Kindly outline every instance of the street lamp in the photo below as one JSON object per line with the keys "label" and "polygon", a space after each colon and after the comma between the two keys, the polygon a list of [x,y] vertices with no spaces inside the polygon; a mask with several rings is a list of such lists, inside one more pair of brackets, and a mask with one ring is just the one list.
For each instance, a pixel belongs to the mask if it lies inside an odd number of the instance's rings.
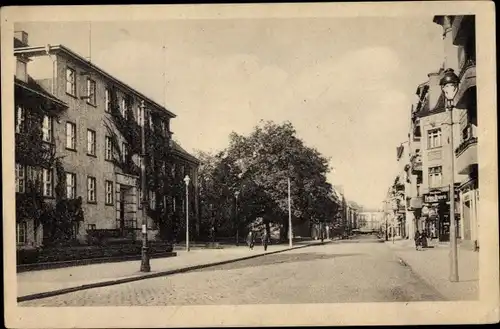
{"label": "street lamp", "polygon": [[450,153],[451,157],[450,161],[451,171],[451,177],[449,191],[450,212],[449,216],[450,222],[450,276],[449,280],[452,282],[459,282],[458,269],[458,261],[457,242],[455,216],[454,179],[455,181],[454,165],[455,155],[453,143],[453,110],[454,106],[453,101],[457,93],[460,80],[459,78],[452,69],[447,69],[444,73],[444,75],[440,81],[441,88],[446,100],[446,108],[450,114],[450,138],[449,142],[450,146]]}
{"label": "street lamp", "polygon": [[235,199],[235,216],[236,234],[236,244],[238,247],[239,243],[239,219],[238,202],[238,198],[240,193],[239,191],[235,191],[234,193]]}
{"label": "street lamp", "polygon": [[186,175],[184,179],[184,180],[186,187],[186,251],[190,251],[189,244],[189,188],[188,190],[190,179],[188,175]]}
{"label": "street lamp", "polygon": [[148,204],[147,198],[146,187],[145,158],[146,154],[145,141],[145,126],[146,108],[144,102],[142,100],[140,105],[143,118],[141,128],[141,179],[142,201],[141,199],[142,207],[142,240],[141,259],[141,263],[140,272],[150,272],[150,262],[148,250],[147,227],[146,208]]}

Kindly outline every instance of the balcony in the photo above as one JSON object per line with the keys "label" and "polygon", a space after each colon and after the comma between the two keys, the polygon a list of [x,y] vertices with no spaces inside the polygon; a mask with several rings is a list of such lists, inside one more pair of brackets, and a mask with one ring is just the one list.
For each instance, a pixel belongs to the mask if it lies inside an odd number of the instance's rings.
{"label": "balcony", "polygon": [[410,159],[412,166],[412,171],[411,169],[412,174],[415,174],[422,171],[422,158],[420,154],[414,154]]}
{"label": "balcony", "polygon": [[456,159],[456,164],[457,170],[459,174],[469,174],[472,170],[478,163],[477,156],[477,137],[471,137],[461,143],[455,151]]}

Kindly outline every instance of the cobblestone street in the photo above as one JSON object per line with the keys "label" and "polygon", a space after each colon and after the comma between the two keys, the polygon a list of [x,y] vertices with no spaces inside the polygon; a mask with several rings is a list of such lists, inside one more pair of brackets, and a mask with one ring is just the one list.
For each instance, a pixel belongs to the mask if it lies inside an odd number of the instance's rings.
{"label": "cobblestone street", "polygon": [[320,245],[208,268],[186,273],[93,289],[19,303],[19,306],[147,306],[228,304],[319,303],[356,302],[389,302],[434,301],[445,300],[442,296],[408,268],[401,263],[394,252],[384,244],[360,241],[359,243],[343,243]]}

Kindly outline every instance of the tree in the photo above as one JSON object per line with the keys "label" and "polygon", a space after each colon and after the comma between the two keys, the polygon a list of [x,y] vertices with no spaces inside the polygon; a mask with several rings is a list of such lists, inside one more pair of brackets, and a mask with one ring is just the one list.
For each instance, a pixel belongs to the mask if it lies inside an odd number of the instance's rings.
{"label": "tree", "polygon": [[[213,204],[219,209],[231,209],[230,205],[234,191],[239,191],[239,223],[244,227],[251,225],[259,218],[263,217],[263,223],[268,231],[271,223],[282,226],[281,237],[285,239],[288,228],[288,178],[291,182],[292,216],[296,223],[308,219],[315,221],[325,221],[333,216],[336,209],[332,196],[332,187],[326,180],[326,175],[329,171],[328,162],[318,151],[305,145],[301,139],[297,137],[296,131],[290,122],[279,124],[272,122],[261,122],[249,136],[243,136],[233,132],[229,137],[230,141],[228,148],[216,155],[207,157],[200,156],[202,161],[207,161],[200,170],[203,187],[201,191],[208,194],[201,196],[204,204]],[[218,217],[219,224],[230,221],[231,216],[226,213]]]}

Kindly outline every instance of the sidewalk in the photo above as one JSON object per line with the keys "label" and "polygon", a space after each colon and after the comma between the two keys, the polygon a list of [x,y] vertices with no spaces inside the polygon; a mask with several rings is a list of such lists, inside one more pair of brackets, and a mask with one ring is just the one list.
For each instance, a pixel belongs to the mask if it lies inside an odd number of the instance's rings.
{"label": "sidewalk", "polygon": [[[46,297],[55,292],[64,293],[89,288],[128,282],[153,277],[177,273],[224,262],[228,262],[291,250],[287,245],[270,245],[266,253],[260,245],[256,245],[254,251],[245,246],[223,249],[201,249],[188,251],[182,250],[176,250],[178,256],[174,257],[150,259],[151,272],[143,273],[139,271],[141,260],[128,261],[116,263],[105,263],[37,271],[23,272],[17,274],[17,291],[18,301]],[[294,242],[293,249],[319,244],[317,241]]]}
{"label": "sidewalk", "polygon": [[400,240],[393,243],[387,240],[386,244],[395,251],[396,255],[419,276],[438,291],[446,298],[450,300],[475,300],[479,299],[479,268],[478,253],[458,247],[458,262],[459,282],[449,282],[450,265],[449,254],[449,246],[441,244],[436,244],[430,248],[419,251],[415,250],[414,240]]}

